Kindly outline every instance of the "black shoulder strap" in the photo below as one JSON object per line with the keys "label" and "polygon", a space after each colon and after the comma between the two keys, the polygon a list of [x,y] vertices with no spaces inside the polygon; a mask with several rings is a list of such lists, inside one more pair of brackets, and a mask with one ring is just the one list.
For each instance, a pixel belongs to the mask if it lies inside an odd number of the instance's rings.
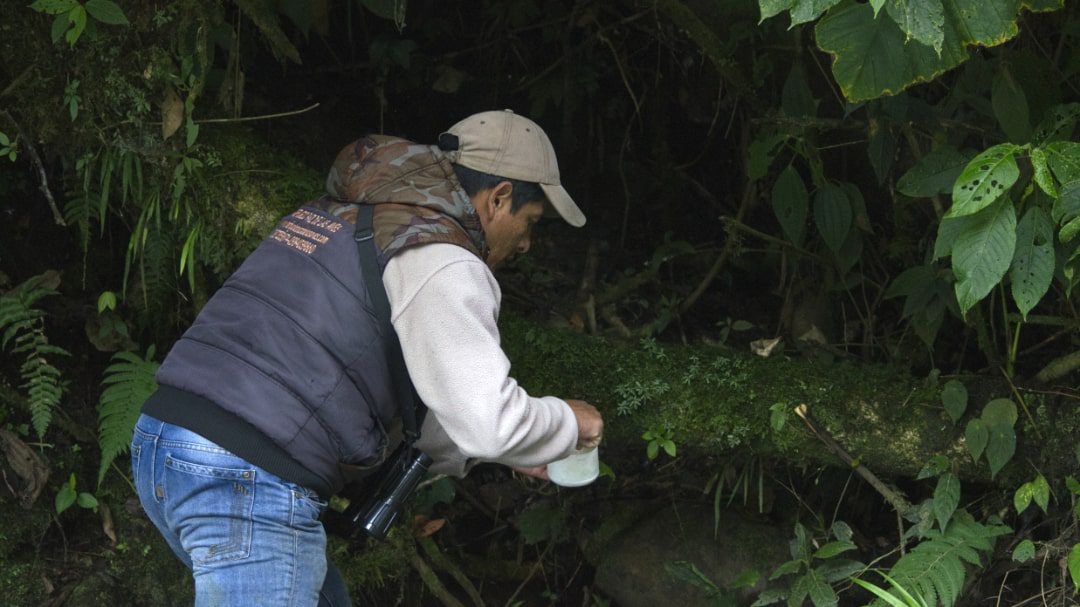
{"label": "black shoulder strap", "polygon": [[405,440],[411,444],[420,438],[420,428],[427,409],[417,394],[407,371],[401,350],[400,344],[391,322],[389,301],[381,278],[382,272],[377,260],[377,255],[374,242],[373,221],[373,205],[360,203],[358,207],[358,214],[354,239],[357,243],[361,268],[369,296],[375,309],[376,314],[388,336],[387,352],[388,364],[401,412]]}

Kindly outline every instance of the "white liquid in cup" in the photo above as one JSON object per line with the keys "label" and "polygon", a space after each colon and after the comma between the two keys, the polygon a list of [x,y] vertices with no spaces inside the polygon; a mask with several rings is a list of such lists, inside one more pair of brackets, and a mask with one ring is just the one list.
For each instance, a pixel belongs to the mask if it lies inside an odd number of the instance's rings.
{"label": "white liquid in cup", "polygon": [[597,447],[586,451],[576,451],[564,459],[548,464],[548,474],[551,481],[561,486],[568,487],[578,487],[587,485],[595,480],[599,475],[599,460]]}

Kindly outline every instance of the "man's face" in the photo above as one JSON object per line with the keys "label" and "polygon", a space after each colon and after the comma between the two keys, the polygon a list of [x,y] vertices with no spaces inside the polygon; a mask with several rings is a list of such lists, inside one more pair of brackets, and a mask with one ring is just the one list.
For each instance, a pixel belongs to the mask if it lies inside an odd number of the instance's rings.
{"label": "man's face", "polygon": [[502,182],[496,187],[477,193],[473,200],[474,205],[477,209],[489,249],[487,264],[493,269],[515,254],[525,252],[530,248],[531,229],[542,218],[544,211],[544,201],[533,201],[525,204],[515,214],[511,209],[511,198],[512,186],[507,182]]}

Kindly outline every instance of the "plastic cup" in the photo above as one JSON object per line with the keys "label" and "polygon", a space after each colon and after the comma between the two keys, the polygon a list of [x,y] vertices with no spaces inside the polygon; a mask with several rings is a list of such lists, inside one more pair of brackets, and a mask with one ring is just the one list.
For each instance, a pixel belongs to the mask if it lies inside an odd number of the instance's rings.
{"label": "plastic cup", "polygon": [[551,481],[561,486],[568,487],[578,487],[590,484],[599,476],[599,460],[597,447],[583,451],[576,451],[565,458],[548,464],[547,472]]}

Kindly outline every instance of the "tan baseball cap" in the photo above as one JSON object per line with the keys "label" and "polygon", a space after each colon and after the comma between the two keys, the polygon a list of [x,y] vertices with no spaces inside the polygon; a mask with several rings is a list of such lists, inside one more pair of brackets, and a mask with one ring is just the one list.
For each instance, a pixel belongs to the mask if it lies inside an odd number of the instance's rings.
{"label": "tan baseball cap", "polygon": [[446,133],[457,137],[457,149],[446,151],[452,162],[477,171],[508,178],[539,184],[551,205],[566,222],[575,227],[582,227],[587,219],[560,183],[560,175],[553,146],[543,130],[534,122],[507,109],[503,111],[486,111],[469,116],[451,127]]}

